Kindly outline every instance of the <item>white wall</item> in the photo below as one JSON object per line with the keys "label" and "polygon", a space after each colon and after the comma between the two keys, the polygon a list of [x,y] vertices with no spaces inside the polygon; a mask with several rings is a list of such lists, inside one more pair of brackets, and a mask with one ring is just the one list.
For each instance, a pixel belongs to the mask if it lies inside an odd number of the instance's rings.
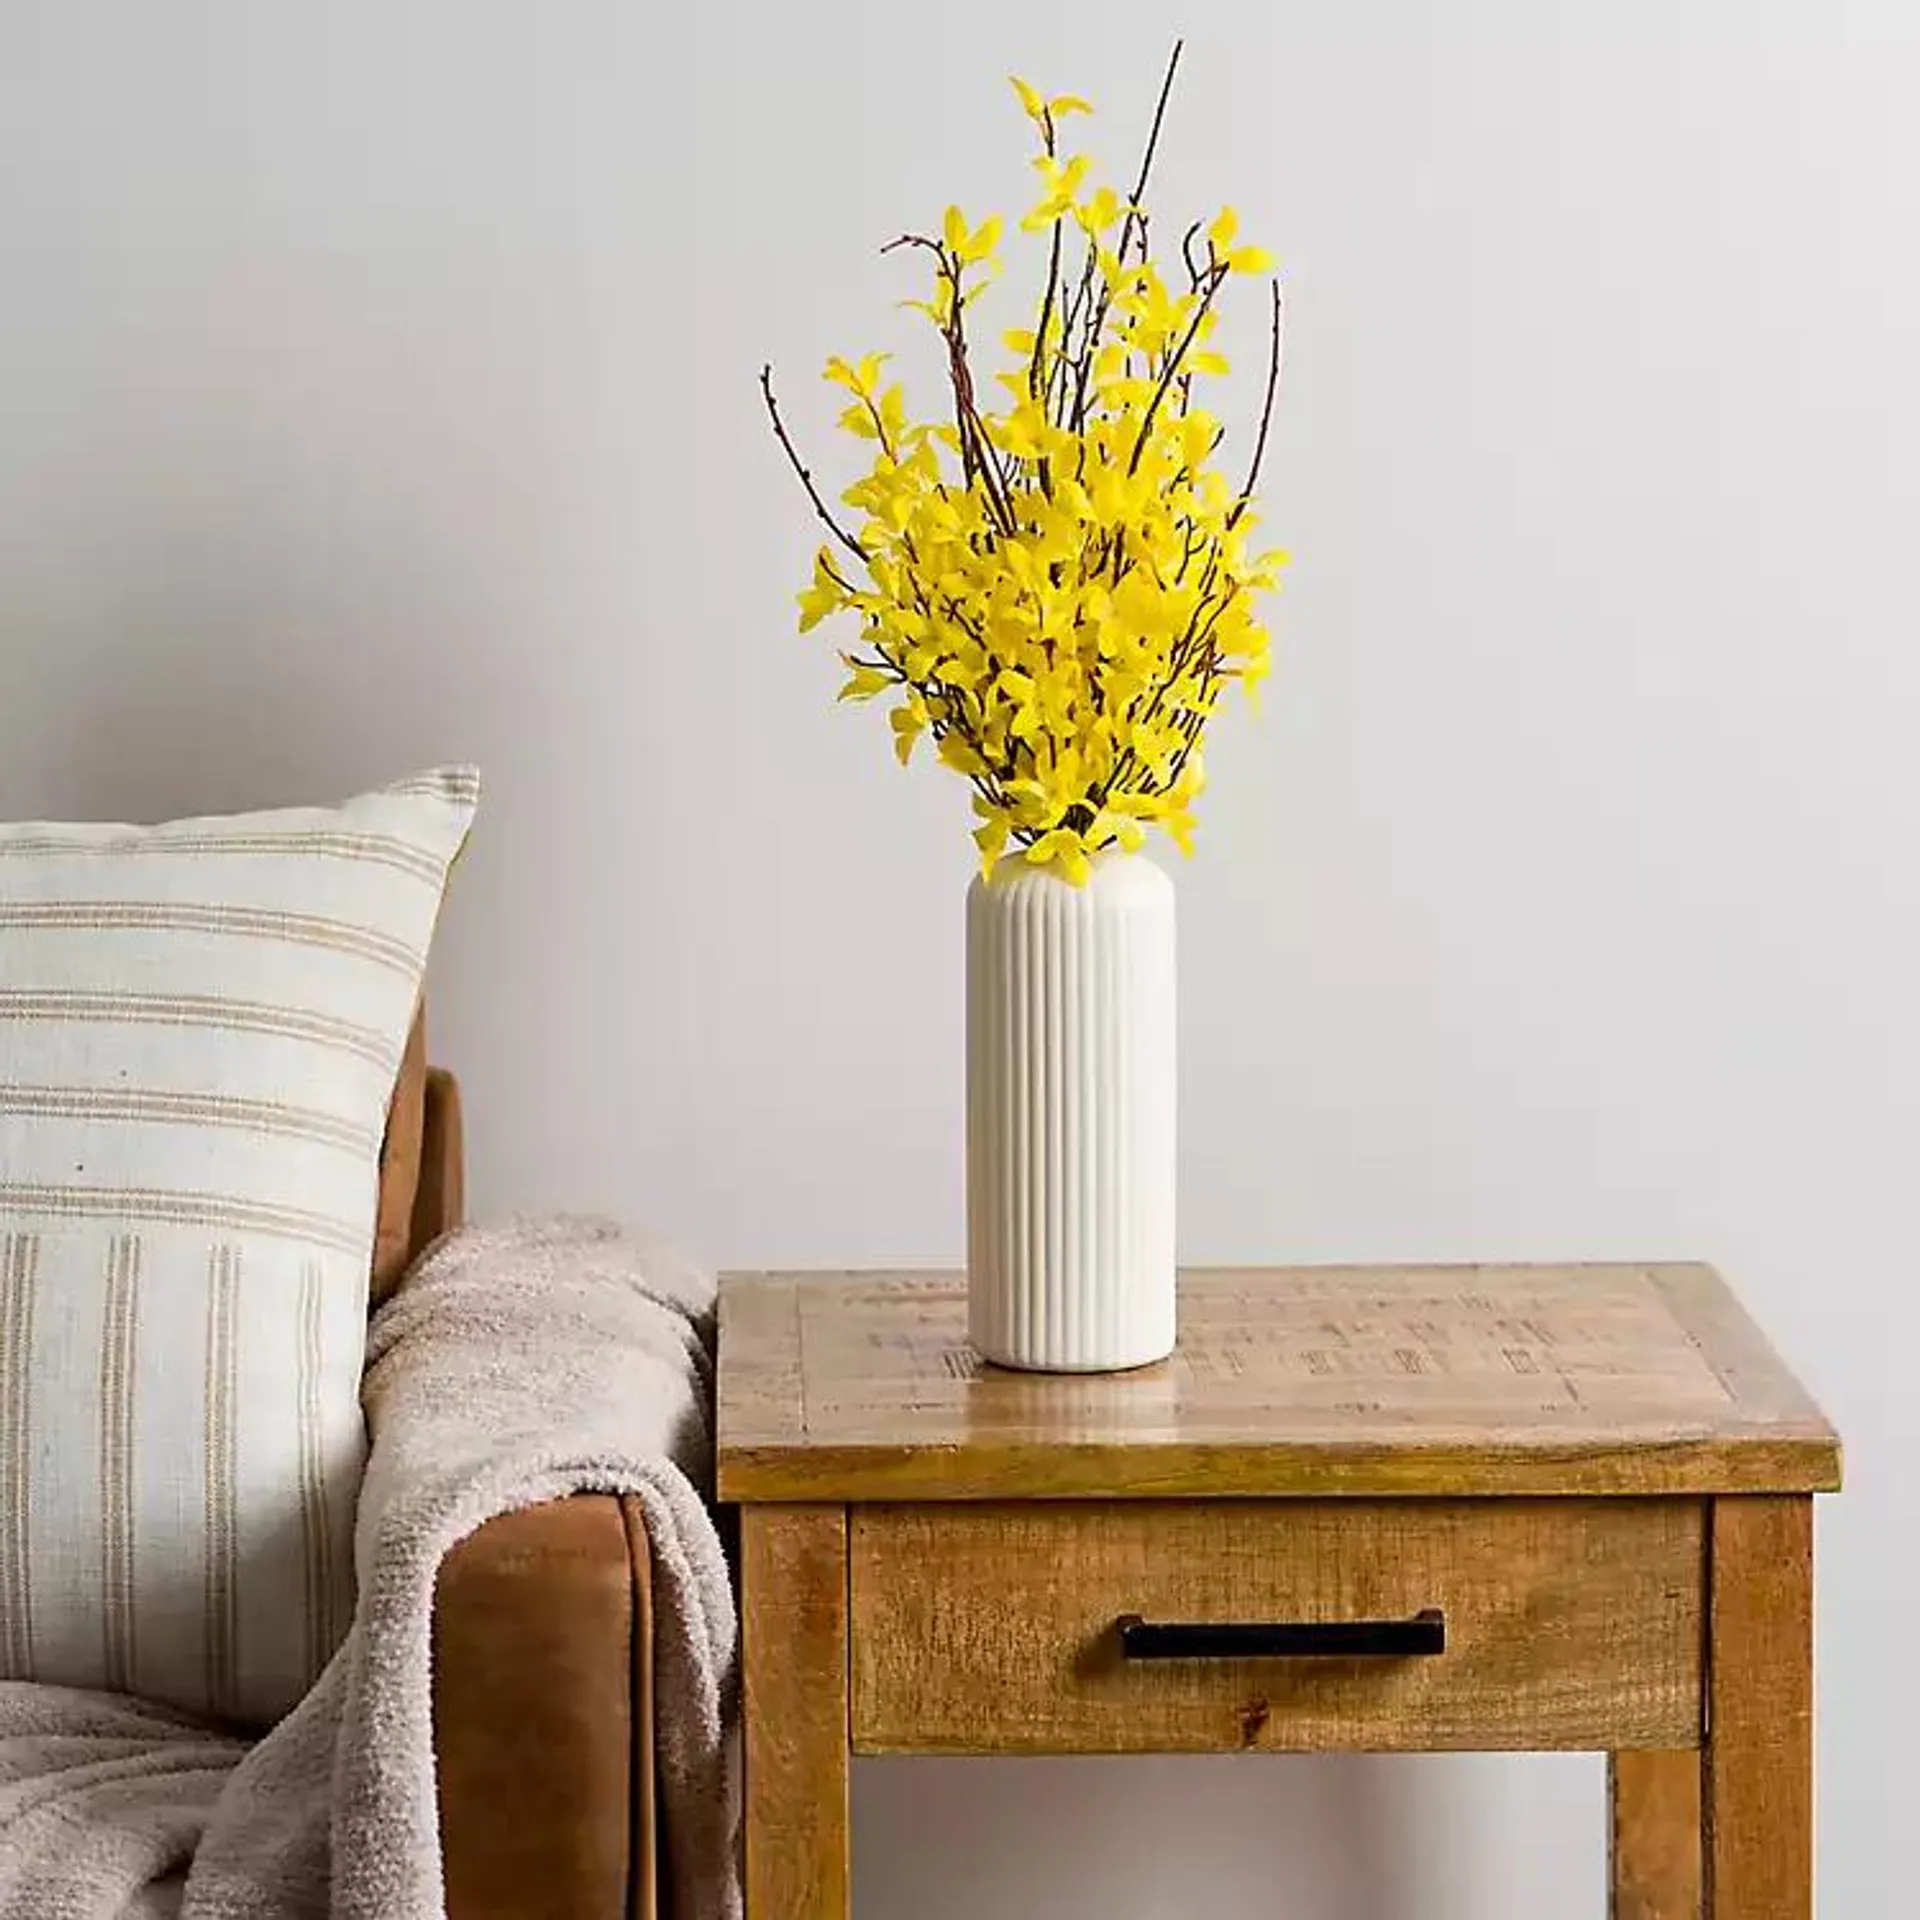
{"label": "white wall", "polygon": [[[635,5],[632,0],[0,0],[0,814],[158,814],[337,792],[442,754],[485,762],[492,797],[446,925],[437,1039],[470,1083],[483,1205],[611,1207],[661,1222],[723,1264],[955,1260],[961,1247],[958,906],[968,858],[957,782],[894,770],[872,717],[830,706],[831,666],[789,626],[810,523],[763,433],[753,375],[769,355],[816,444],[823,354],[905,336],[900,268],[872,251],[905,223],[1026,191],[1005,70],[1096,95],[1105,139],[1130,157],[1173,19],[1154,5]],[[1183,870],[1183,1250],[1191,1259],[1707,1255],[1722,1261],[1850,1436],[1851,1492],[1822,1513],[1821,1873],[1826,1913],[1864,1920],[1920,1907],[1909,1733],[1920,1717],[1912,1637],[1920,1039],[1916,598],[1920,496],[1920,11],[1903,0],[1193,4],[1188,69],[1162,176],[1169,207],[1231,195],[1289,263],[1293,351],[1272,472],[1272,518],[1299,554],[1267,720],[1222,725],[1200,857]],[[1101,1920],[1597,1920],[1601,1848],[1596,1762],[874,1764],[858,1778],[859,1903],[866,1920],[1059,1915]]]}

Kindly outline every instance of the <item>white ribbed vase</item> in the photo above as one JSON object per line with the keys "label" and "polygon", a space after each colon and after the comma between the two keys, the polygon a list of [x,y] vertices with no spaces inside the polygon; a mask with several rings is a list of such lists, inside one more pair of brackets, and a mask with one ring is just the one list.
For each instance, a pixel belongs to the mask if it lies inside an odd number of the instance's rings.
{"label": "white ribbed vase", "polygon": [[1077,1372],[1130,1368],[1163,1358],[1175,1343],[1175,914],[1172,882],[1141,855],[1099,855],[1088,883],[1079,888],[1015,855],[969,888],[967,955],[969,1329],[973,1345],[990,1361],[1018,1368]]}

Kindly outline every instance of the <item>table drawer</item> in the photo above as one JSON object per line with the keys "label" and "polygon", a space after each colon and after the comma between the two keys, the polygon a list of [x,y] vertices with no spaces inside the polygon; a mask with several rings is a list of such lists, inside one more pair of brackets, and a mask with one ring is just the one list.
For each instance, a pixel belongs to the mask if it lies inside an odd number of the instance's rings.
{"label": "table drawer", "polygon": [[[1472,1501],[1128,1501],[856,1507],[850,1519],[852,1742],[861,1752],[1070,1752],[1672,1748],[1698,1746],[1701,1729],[1705,1508],[1695,1500],[1496,1500]],[[1118,1623],[1128,1616],[1165,1624],[1402,1622],[1432,1608],[1444,1615],[1444,1652],[1383,1657],[1126,1658]]]}

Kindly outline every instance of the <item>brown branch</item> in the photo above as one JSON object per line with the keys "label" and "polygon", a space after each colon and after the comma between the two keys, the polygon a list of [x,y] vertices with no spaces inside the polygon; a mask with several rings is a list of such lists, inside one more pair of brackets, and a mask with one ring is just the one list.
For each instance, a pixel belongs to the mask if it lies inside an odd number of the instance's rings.
{"label": "brown branch", "polygon": [[820,519],[841,543],[864,564],[869,560],[869,554],[862,544],[842,527],[826,506],[807,468],[800,458],[781,418],[773,390],[770,364],[763,366],[760,383],[774,433]]}
{"label": "brown branch", "polygon": [[[1141,164],[1122,224],[1115,256],[1123,266],[1137,223],[1142,243],[1142,259],[1146,258],[1146,216],[1140,208],[1147,188],[1162,126],[1185,41],[1176,40],[1166,69]],[[1111,288],[1103,288],[1097,305],[1092,311],[1082,345],[1071,424],[1076,432],[1084,428],[1092,366],[1111,306]]]}
{"label": "brown branch", "polygon": [[[1005,808],[1004,782],[1018,772],[1016,766],[995,763],[987,752],[984,734],[985,706],[963,688],[941,681],[936,660],[934,672],[917,682],[905,665],[888,654],[883,643],[875,639],[875,647],[885,665],[892,669],[899,683],[947,706],[945,716],[929,711],[929,729],[936,744],[950,732],[956,732],[984,763],[986,773],[967,776],[977,792],[993,807]],[[949,598],[945,607],[951,621],[978,643],[981,638],[977,624],[969,621],[958,605]],[[910,581],[920,613],[932,624],[938,619],[918,578]],[[976,726],[966,710],[969,697],[981,705],[981,726]]]}
{"label": "brown branch", "polygon": [[[1048,330],[1059,283],[1062,241],[1062,217],[1057,216],[1053,224],[1048,279],[1042,305],[1028,377],[1029,397],[1040,406],[1043,418],[1046,412],[1041,376]],[[1052,476],[1049,461],[1043,456],[1038,464],[1038,474],[1042,490],[1050,501],[1053,495]],[[1063,331],[1062,349],[1065,344]]]}
{"label": "brown branch", "polygon": [[871,396],[862,394],[861,399],[874,426],[877,442],[889,458],[898,458],[897,452],[889,440],[882,415],[877,404]]}
{"label": "brown branch", "polygon": [[1003,533],[1012,534],[1017,526],[1007,478],[988,439],[978,410],[965,333],[962,278],[960,261],[946,256],[943,249],[943,266],[951,291],[951,309],[946,334],[949,350],[949,375],[955,398],[957,420],[964,447],[970,434],[976,463],[990,505],[994,508]]}
{"label": "brown branch", "polygon": [[[1217,546],[1197,603],[1186,628],[1169,653],[1165,676],[1147,692],[1135,696],[1124,709],[1124,718],[1132,725],[1145,724],[1156,716],[1170,693],[1194,664],[1204,648],[1210,657],[1199,664],[1203,682],[1215,676],[1218,661],[1212,657],[1212,640],[1220,621],[1238,594],[1237,584],[1216,601],[1211,592],[1216,573]],[[1108,792],[1123,790],[1123,782],[1131,778],[1139,760],[1130,745],[1119,756],[1105,786]],[[1143,790],[1152,792],[1166,789],[1149,787]]]}
{"label": "brown branch", "polygon": [[881,248],[882,255],[907,247],[934,253],[940,277],[946,281],[951,293],[951,310],[941,333],[948,347],[949,377],[955,401],[955,421],[965,482],[970,486],[978,475],[1003,533],[1012,533],[1016,526],[1006,477],[985,434],[977,408],[965,336],[962,264],[942,242],[923,235],[904,233]]}
{"label": "brown branch", "polygon": [[1040,371],[1044,361],[1046,336],[1059,286],[1061,258],[1063,216],[1056,216],[1052,229],[1048,278],[1045,290],[1029,368],[1029,395],[1036,400],[1040,398]]}
{"label": "brown branch", "polygon": [[[1165,791],[1170,792],[1176,789],[1192,755],[1198,748],[1209,714],[1203,707],[1183,715],[1174,725],[1185,735],[1185,744],[1179,751],[1170,769]],[[1201,671],[1200,699],[1204,701],[1211,694],[1214,680],[1227,677],[1220,671],[1216,652],[1204,664]]]}
{"label": "brown branch", "polygon": [[1129,477],[1136,473],[1144,452],[1159,408],[1182,363],[1192,346],[1219,289],[1228,275],[1225,266],[1216,266],[1211,271],[1203,297],[1179,345],[1168,360],[1149,403],[1127,470]]}
{"label": "brown branch", "polygon": [[953,306],[946,324],[939,329],[948,349],[949,377],[955,401],[955,421],[964,483],[970,487],[984,463],[974,435],[978,417],[973,416],[971,376],[965,360],[964,340],[955,344],[960,318],[960,277],[958,263],[950,259],[944,243],[924,235],[904,233],[880,249],[882,256],[907,247],[931,252],[936,258],[938,277],[947,281],[952,291]]}
{"label": "brown branch", "polygon": [[[1042,410],[1049,421],[1055,424],[1065,424],[1063,407],[1071,365],[1069,350],[1073,329],[1080,316],[1080,288],[1068,292],[1062,303],[1061,347],[1049,372],[1046,390],[1042,397]],[[1062,408],[1056,419],[1056,407]]]}
{"label": "brown branch", "polygon": [[1079,393],[1084,394],[1085,379],[1080,356],[1071,354],[1071,329],[1077,318],[1085,332],[1091,330],[1095,299],[1094,286],[1098,237],[1089,234],[1078,287],[1069,301],[1063,333],[1059,366],[1060,383],[1059,408],[1056,424],[1080,426],[1081,422],[1074,419],[1067,405],[1069,391],[1079,375]]}
{"label": "brown branch", "polygon": [[[990,806],[1007,806],[1003,784],[1009,774],[987,759],[987,751],[966,712],[966,689],[943,683],[937,671],[918,681],[876,636],[873,660],[863,660],[852,652],[840,656],[850,666],[869,666],[890,675],[894,685],[916,692],[927,704],[927,729],[937,746],[950,732],[959,734],[988,767],[983,774],[967,774],[975,792]],[[947,703],[947,713],[935,712],[934,702]]]}
{"label": "brown branch", "polygon": [[1229,530],[1238,523],[1249,505],[1261,471],[1274,409],[1281,368],[1284,300],[1280,282],[1276,277],[1271,284],[1271,328],[1269,364],[1262,411],[1255,445],[1247,478],[1237,502],[1226,522]]}
{"label": "brown branch", "polygon": [[1145,194],[1165,114],[1184,47],[1184,39],[1176,39],[1164,76],[1139,172],[1129,199],[1129,211],[1123,223],[1118,255],[1124,261],[1137,209]]}
{"label": "brown branch", "polygon": [[[967,776],[980,796],[995,808],[1005,808],[1005,782],[1017,774],[1017,767],[996,763],[987,752],[982,725],[977,725],[967,712],[968,690],[942,681],[937,670],[920,684],[902,672],[902,682],[916,689],[929,704],[929,730],[936,744],[954,733],[978,756],[985,770]],[[932,702],[939,702],[945,711],[935,711]],[[982,703],[981,724],[987,717]]]}
{"label": "brown branch", "polygon": [[1202,270],[1196,265],[1192,252],[1192,243],[1200,233],[1204,223],[1196,219],[1182,236],[1181,253],[1189,275],[1190,291],[1198,291],[1203,277]]}

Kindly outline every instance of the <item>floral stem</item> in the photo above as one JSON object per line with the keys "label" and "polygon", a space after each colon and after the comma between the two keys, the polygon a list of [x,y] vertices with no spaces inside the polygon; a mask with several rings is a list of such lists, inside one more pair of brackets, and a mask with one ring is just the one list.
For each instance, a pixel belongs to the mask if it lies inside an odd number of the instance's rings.
{"label": "floral stem", "polygon": [[[1137,226],[1144,260],[1146,248],[1146,220],[1142,207],[1166,111],[1185,42],[1177,38],[1166,68],[1143,156],[1121,228],[1116,257],[1123,266]],[[1111,287],[1102,289],[1087,326],[1077,376],[1072,425],[1076,432],[1084,426],[1093,363],[1111,305]]]}
{"label": "floral stem", "polygon": [[782,421],[773,389],[770,364],[763,367],[759,381],[775,436],[802,485],[819,518],[842,544],[864,564],[869,558],[866,548],[837,521],[823,501],[808,469],[802,461]]}
{"label": "floral stem", "polygon": [[1262,467],[1281,374],[1284,300],[1281,284],[1277,278],[1271,284],[1271,327],[1269,360],[1263,405],[1254,449],[1247,478],[1226,523],[1229,529],[1237,525],[1251,501]]}
{"label": "floral stem", "polygon": [[1184,47],[1184,39],[1176,39],[1163,79],[1141,164],[1129,201],[1129,211],[1123,224],[1118,254],[1124,260],[1137,209],[1146,191],[1167,107]]}
{"label": "floral stem", "polygon": [[1130,477],[1136,472],[1145,451],[1158,410],[1193,344],[1221,285],[1227,276],[1225,265],[1215,265],[1210,271],[1200,304],[1178,346],[1165,364],[1143,419],[1127,471]]}

